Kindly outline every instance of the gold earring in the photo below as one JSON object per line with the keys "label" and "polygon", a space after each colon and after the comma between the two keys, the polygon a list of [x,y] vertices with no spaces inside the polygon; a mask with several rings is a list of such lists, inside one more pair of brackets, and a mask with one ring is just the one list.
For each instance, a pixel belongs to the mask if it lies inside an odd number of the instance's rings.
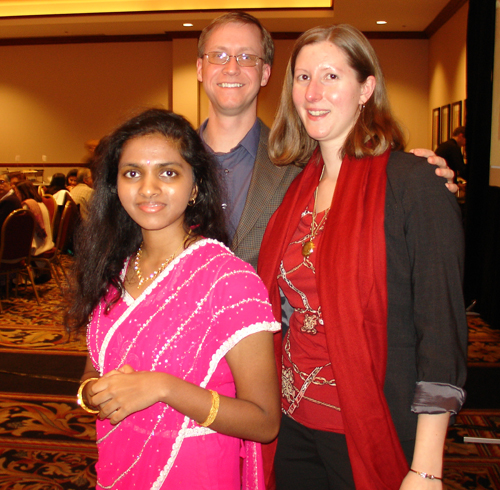
{"label": "gold earring", "polygon": [[196,197],[194,197],[188,201],[188,206],[194,206],[196,202]]}

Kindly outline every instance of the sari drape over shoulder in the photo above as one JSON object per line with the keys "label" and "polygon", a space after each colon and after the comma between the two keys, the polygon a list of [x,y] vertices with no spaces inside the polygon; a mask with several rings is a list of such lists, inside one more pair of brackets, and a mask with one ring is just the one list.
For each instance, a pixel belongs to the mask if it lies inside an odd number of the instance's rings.
{"label": "sari drape over shoulder", "polygon": [[[234,381],[224,356],[242,339],[256,332],[280,330],[272,314],[267,291],[251,266],[235,257],[231,251],[215,240],[205,239],[194,244],[177,257],[135,301],[126,293],[107,315],[104,299],[95,310],[88,326],[87,341],[90,355],[95,368],[102,374],[129,364],[136,370],[166,372],[202,387],[212,389],[223,395],[235,397]],[[97,440],[99,455],[97,469],[99,489],[214,489],[264,489],[260,444],[241,440],[198,426],[196,422],[163,403],[157,404],[131,415],[114,427],[106,420],[97,420]],[[240,455],[244,458],[240,477]],[[108,295],[117,294],[111,287]]]}

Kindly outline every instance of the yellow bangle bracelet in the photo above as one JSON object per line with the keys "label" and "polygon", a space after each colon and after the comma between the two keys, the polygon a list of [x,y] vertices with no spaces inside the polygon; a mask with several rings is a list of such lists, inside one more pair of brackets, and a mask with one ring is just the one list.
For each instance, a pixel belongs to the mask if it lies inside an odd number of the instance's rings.
{"label": "yellow bangle bracelet", "polygon": [[207,418],[204,422],[199,424],[199,425],[203,427],[207,427],[211,425],[214,421],[217,415],[219,407],[220,400],[219,395],[218,393],[212,390],[208,390],[211,394],[212,404]]}
{"label": "yellow bangle bracelet", "polygon": [[100,378],[92,377],[91,377],[82,382],[79,388],[77,395],[77,402],[81,407],[83,409],[89,413],[94,414],[100,413],[99,412],[99,410],[95,410],[88,407],[85,403],[83,399],[83,391],[85,387],[89,382],[94,380],[98,380]]}

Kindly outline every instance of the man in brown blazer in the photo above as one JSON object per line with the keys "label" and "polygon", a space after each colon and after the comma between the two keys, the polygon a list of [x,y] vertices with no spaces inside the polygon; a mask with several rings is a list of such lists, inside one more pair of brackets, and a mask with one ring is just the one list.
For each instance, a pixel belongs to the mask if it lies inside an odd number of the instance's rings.
{"label": "man in brown blazer", "polygon": [[276,167],[269,159],[267,148],[269,129],[257,116],[257,97],[261,86],[265,86],[270,76],[274,53],[274,45],[269,33],[254,17],[242,12],[227,13],[216,19],[204,29],[199,39],[197,67],[198,80],[202,82],[210,102],[208,119],[201,125],[200,134],[207,148],[214,153],[222,168],[228,194],[227,213],[233,249],[237,256],[248,262],[256,268],[261,241],[268,221],[281,202],[288,187],[300,169],[294,166]]}
{"label": "man in brown blazer", "polygon": [[[200,134],[207,148],[216,156],[223,172],[228,198],[226,205],[230,233],[232,237],[232,248],[236,255],[248,262],[256,269],[259,251],[264,231],[271,216],[280,204],[291,182],[300,171],[297,166],[276,167],[269,159],[267,149],[269,129],[257,116],[257,97],[261,87],[266,85],[269,79],[274,55],[274,45],[270,34],[255,17],[243,12],[230,12],[217,18],[202,31],[198,44],[197,76],[209,98],[209,117],[200,128]],[[442,168],[437,170],[437,174],[451,179],[453,172]],[[434,156],[430,162],[445,168],[445,161]],[[434,155],[426,151],[425,156]]]}

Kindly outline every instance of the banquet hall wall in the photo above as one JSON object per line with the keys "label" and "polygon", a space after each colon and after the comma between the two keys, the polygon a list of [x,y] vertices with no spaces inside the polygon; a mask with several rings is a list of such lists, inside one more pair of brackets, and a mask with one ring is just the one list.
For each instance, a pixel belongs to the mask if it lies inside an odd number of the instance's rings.
{"label": "banquet hall wall", "polygon": [[[196,43],[195,38],[176,38],[169,40],[140,42],[111,42],[37,45],[0,45],[0,133],[2,141],[0,148],[0,168],[10,164],[81,163],[85,155],[84,142],[90,139],[98,139],[131,113],[147,106],[161,106],[182,113],[196,126],[207,117],[208,101],[195,75]],[[372,39],[386,75],[389,94],[394,111],[405,127],[409,138],[408,148],[431,146],[431,108],[465,98],[465,69],[463,65],[467,11],[467,3],[430,39]],[[261,91],[258,114],[267,124],[271,125],[279,96],[283,76],[293,40],[277,38],[276,55],[270,84]],[[58,169],[46,168],[45,180]]]}

